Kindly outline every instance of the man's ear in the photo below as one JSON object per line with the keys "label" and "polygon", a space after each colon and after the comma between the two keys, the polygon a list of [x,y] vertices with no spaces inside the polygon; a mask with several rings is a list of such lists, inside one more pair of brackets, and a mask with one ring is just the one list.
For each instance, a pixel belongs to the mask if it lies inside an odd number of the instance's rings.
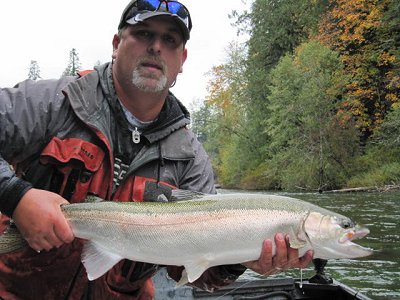
{"label": "man's ear", "polygon": [[113,38],[112,43],[113,49],[112,58],[115,59],[116,57],[117,52],[120,40],[120,38],[118,34],[115,34]]}
{"label": "man's ear", "polygon": [[187,49],[186,47],[183,51],[182,56],[182,60],[181,67],[179,73],[182,73],[183,71],[183,65],[185,62],[187,58]]}

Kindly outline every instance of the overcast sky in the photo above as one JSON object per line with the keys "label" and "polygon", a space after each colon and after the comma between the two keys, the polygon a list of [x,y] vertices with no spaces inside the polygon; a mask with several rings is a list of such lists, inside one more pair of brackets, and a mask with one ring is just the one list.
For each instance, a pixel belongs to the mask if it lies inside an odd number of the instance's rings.
{"label": "overcast sky", "polygon": [[[59,78],[68,63],[70,50],[76,47],[83,69],[92,69],[98,60],[103,63],[111,60],[112,47],[111,42],[119,21],[121,13],[129,0],[70,0],[66,1],[52,0],[0,0],[0,36],[2,40],[0,50],[1,63],[0,80],[0,87],[10,87],[27,78],[31,60],[36,60],[39,65],[42,78]],[[207,80],[205,74],[215,65],[223,63],[226,57],[226,50],[230,42],[237,40],[244,41],[244,37],[238,37],[236,28],[231,26],[232,21],[227,17],[233,9],[243,11],[248,6],[241,0],[182,0],[181,2],[190,9],[193,25],[191,38],[187,45],[188,51],[188,59],[183,68],[183,73],[179,75],[177,84],[172,90],[178,98],[188,105],[195,99],[203,99],[206,93]]]}

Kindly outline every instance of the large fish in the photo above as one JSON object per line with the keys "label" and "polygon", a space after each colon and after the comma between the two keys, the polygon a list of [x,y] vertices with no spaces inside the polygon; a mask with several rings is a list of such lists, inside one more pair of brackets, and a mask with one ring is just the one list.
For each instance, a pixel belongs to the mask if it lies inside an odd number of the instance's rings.
{"label": "large fish", "polygon": [[[314,258],[329,259],[363,257],[371,254],[372,250],[353,243],[352,240],[363,237],[369,233],[367,229],[356,226],[349,218],[300,200],[281,196],[261,194],[230,194],[202,195],[196,194],[196,200],[163,203],[151,202],[137,203],[105,202],[71,204],[62,206],[62,210],[77,238],[87,239],[82,255],[82,260],[90,280],[100,277],[122,259],[127,259],[164,265],[184,265],[188,282],[194,282],[207,268],[218,265],[239,263],[258,259],[261,251],[262,243],[265,239],[273,239],[274,235],[279,232],[290,235],[290,247],[298,248],[300,256],[310,249],[314,249]],[[0,252],[10,251],[11,242],[18,238],[5,233],[0,240]]]}

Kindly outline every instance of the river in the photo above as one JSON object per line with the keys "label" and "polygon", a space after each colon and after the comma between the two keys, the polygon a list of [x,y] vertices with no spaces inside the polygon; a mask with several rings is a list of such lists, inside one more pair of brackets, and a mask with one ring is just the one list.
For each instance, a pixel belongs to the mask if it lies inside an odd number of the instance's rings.
{"label": "river", "polygon": [[[346,259],[329,261],[325,271],[333,278],[349,286],[358,290],[372,299],[400,299],[400,192],[376,193],[339,193],[333,194],[325,193],[321,194],[313,193],[282,193],[260,192],[262,193],[283,195],[301,199],[350,217],[358,223],[366,226],[370,230],[370,234],[356,243],[374,249],[374,254],[369,257],[358,259]],[[300,278],[300,271],[294,270],[274,276],[280,277],[288,276]],[[304,278],[313,276],[314,272],[312,267],[303,271]],[[246,272],[243,276],[254,278],[259,276],[251,272]],[[234,192],[231,190],[220,190],[219,193]]]}

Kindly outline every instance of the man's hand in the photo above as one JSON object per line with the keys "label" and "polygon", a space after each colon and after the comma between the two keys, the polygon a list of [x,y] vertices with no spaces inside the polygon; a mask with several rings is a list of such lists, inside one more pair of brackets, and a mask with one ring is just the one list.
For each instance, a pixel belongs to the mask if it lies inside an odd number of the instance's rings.
{"label": "man's hand", "polygon": [[21,199],[14,212],[12,217],[17,227],[22,235],[33,249],[39,252],[43,250],[50,250],[55,247],[59,247],[65,243],[69,243],[73,241],[74,237],[73,233],[61,210],[60,205],[70,203],[57,194],[44,190],[34,189],[30,189]]}
{"label": "man's hand", "polygon": [[254,261],[243,263],[243,265],[259,274],[264,275],[268,275],[284,271],[290,268],[304,268],[308,266],[312,261],[313,255],[312,251],[307,251],[303,256],[299,258],[297,249],[290,248],[288,236],[285,237],[283,234],[279,233],[275,235],[276,253],[273,257],[272,253],[272,249],[273,249],[271,240],[266,240],[264,241],[260,258],[256,261]]}

